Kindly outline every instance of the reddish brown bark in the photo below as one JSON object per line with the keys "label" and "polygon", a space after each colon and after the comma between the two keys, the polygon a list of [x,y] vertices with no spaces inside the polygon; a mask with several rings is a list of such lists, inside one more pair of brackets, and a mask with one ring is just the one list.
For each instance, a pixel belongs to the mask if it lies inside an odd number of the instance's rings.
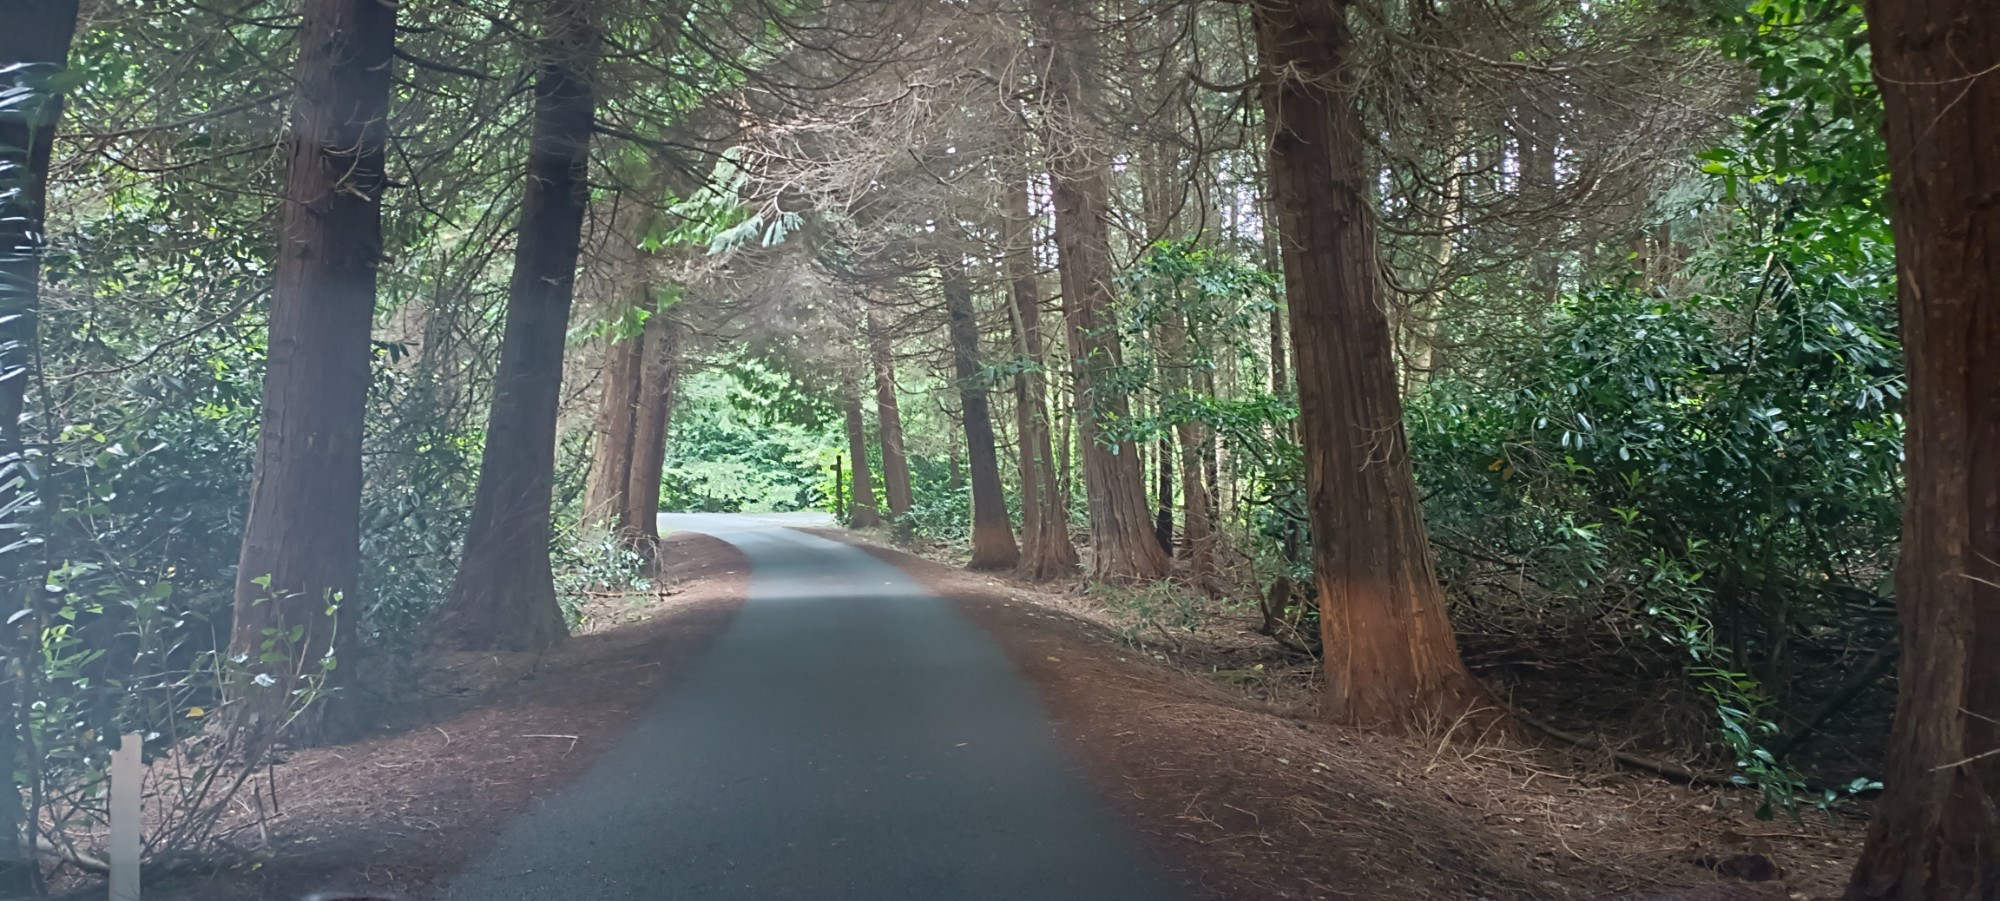
{"label": "reddish brown bark", "polygon": [[[62,110],[62,98],[49,81],[65,67],[77,25],[78,5],[74,0],[0,0],[0,95],[11,99],[0,102],[0,483],[12,482],[24,453],[23,419],[36,342],[46,185],[55,132]],[[0,896],[28,896],[36,891],[37,867],[12,838],[22,835],[27,816],[11,780],[0,780],[0,879]],[[19,684],[10,665],[0,672],[0,774],[14,774],[20,757],[19,735],[13,721]],[[24,553],[0,554],[0,587],[8,591],[8,616],[23,599],[41,592],[19,590],[32,585]],[[0,659],[21,660],[27,640],[20,621],[10,620],[0,628]],[[17,539],[18,511],[6,515],[8,542]],[[0,506],[17,499],[17,489],[0,486]]]}
{"label": "reddish brown bark", "polygon": [[585,524],[614,530],[619,529],[626,509],[627,488],[631,479],[635,431],[640,403],[641,370],[646,336],[642,334],[612,338],[606,348],[594,435],[592,461],[586,485],[583,515]]}
{"label": "reddish brown bark", "polygon": [[472,516],[456,580],[434,628],[441,643],[463,649],[537,649],[563,638],[566,630],[554,589],[550,558],[556,432],[565,338],[588,195],[587,177],[594,105],[589,62],[597,52],[597,35],[587,16],[589,0],[557,0],[550,5],[551,33],[545,37],[535,89],[534,122],[505,328]]}
{"label": "reddish brown bark", "polygon": [[1008,278],[1017,351],[1025,362],[1015,377],[1016,408],[1022,492],[1022,558],[1017,574],[1034,582],[1075,575],[1080,560],[1070,538],[1067,494],[1059,480],[1048,415],[1049,397],[1045,367],[1047,349],[1042,327],[1040,286],[1034,259],[1034,230],[1025,175],[1017,175],[1008,188],[1005,229],[1005,267]]}
{"label": "reddish brown bark", "polygon": [[867,313],[868,333],[883,461],[883,481],[890,516],[899,518],[909,513],[914,503],[910,471],[905,450],[903,429],[894,376],[894,360],[891,347],[889,325],[879,311],[872,309]]}
{"label": "reddish brown bark", "polygon": [[1986,0],[1869,0],[1866,6],[1876,79],[1884,98],[1902,338],[1908,376],[1904,525],[1896,582],[1901,648],[1897,711],[1888,746],[1885,788],[1846,897],[1855,901],[1992,901],[2000,896],[2000,209],[2000,19]]}
{"label": "reddish brown bark", "polygon": [[652,561],[660,539],[658,527],[667,435],[670,429],[680,372],[682,331],[679,322],[663,310],[648,320],[645,331],[645,348],[638,391],[639,402],[634,431],[634,445],[630,475],[620,519],[620,530],[632,547]]}
{"label": "reddish brown bark", "polygon": [[1327,685],[1324,713],[1336,721],[1368,725],[1400,723],[1425,709],[1461,700],[1471,684],[1455,645],[1433,569],[1407,449],[1390,331],[1384,307],[1361,123],[1344,79],[1351,43],[1343,0],[1261,0],[1253,6],[1268,114],[1274,124],[1269,157],[1272,194],[1278,213],[1297,367],[1315,576],[1320,601]]}
{"label": "reddish brown bark", "polygon": [[[239,721],[261,730],[277,725],[303,673],[340,683],[353,666],[324,667],[320,661],[349,643],[357,613],[363,428],[372,352],[370,341],[381,255],[381,211],[396,8],[370,0],[312,0],[304,9],[272,301],[260,434],[235,590],[231,651],[255,661],[280,652],[289,662],[269,668],[268,685],[245,680]],[[309,716],[297,720],[298,738],[339,731]],[[297,642],[276,639],[294,628],[303,630]],[[335,598],[346,606],[330,616],[328,609]]]}
{"label": "reddish brown bark", "polygon": [[[1191,584],[1205,591],[1213,589],[1215,570],[1215,540],[1209,491],[1204,478],[1203,455],[1208,446],[1207,427],[1199,421],[1184,420],[1175,423],[1174,434],[1179,450],[1179,482],[1182,504],[1183,557],[1188,561],[1188,579]],[[1193,391],[1193,347],[1184,315],[1170,314],[1162,329],[1167,368],[1165,381],[1169,389],[1176,392]],[[1171,490],[1164,486],[1168,475],[1163,472],[1162,497]]]}
{"label": "reddish brown bark", "polygon": [[859,389],[852,377],[844,384],[842,396],[851,463],[851,496],[849,524],[857,528],[872,528],[883,524],[874,495],[872,474]]}
{"label": "reddish brown bark", "polygon": [[1003,491],[987,391],[981,380],[978,350],[979,337],[972,295],[961,264],[955,260],[941,261],[943,289],[953,361],[961,400],[962,419],[972,491],[972,552],[968,569],[988,571],[1014,568],[1020,560]]}
{"label": "reddish brown bark", "polygon": [[1099,144],[1088,136],[1089,117],[1082,112],[1095,95],[1094,75],[1083,60],[1091,40],[1076,6],[1066,0],[1035,0],[1031,8],[1038,40],[1044,51],[1045,142],[1050,159],[1056,242],[1074,374],[1077,437],[1082,447],[1086,499],[1090,510],[1093,578],[1108,581],[1158,580],[1167,574],[1171,563],[1154,537],[1137,450],[1132,441],[1105,442],[1098,422],[1129,418],[1129,401],[1109,376],[1122,364],[1120,340],[1110,308],[1114,295],[1108,222],[1108,166]]}

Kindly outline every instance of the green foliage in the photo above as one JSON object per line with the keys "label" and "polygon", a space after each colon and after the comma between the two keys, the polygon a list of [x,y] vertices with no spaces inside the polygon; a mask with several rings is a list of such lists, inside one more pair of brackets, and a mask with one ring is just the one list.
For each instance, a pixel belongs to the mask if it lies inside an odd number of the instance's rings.
{"label": "green foliage", "polygon": [[914,498],[913,506],[902,526],[913,536],[961,544],[970,542],[972,505],[969,480],[961,477],[954,481],[948,461],[912,454],[909,459]]}
{"label": "green foliage", "polygon": [[642,246],[649,250],[678,245],[702,246],[708,255],[718,256],[752,245],[768,248],[778,245],[805,224],[802,216],[790,211],[765,212],[750,207],[742,198],[751,186],[751,175],[742,165],[743,148],[726,149],[720,156],[714,171],[703,187],[693,197],[672,206],[673,224],[646,238]]}
{"label": "green foliage", "polygon": [[1753,67],[1763,88],[1754,110],[1738,119],[1739,131],[1733,140],[1702,155],[1705,171],[1720,178],[1723,194],[1732,199],[1754,190],[1781,190],[1810,203],[1812,217],[1837,217],[1836,231],[1869,227],[1882,217],[1888,170],[1886,151],[1880,135],[1881,97],[1872,76],[1865,21],[1860,4],[1846,0],[1737,0],[1738,8],[1721,11],[1721,46],[1728,55]]}
{"label": "green foliage", "polygon": [[[1236,367],[1257,373],[1265,364],[1239,336],[1262,334],[1280,288],[1276,275],[1235,254],[1182,241],[1156,243],[1120,280],[1134,299],[1124,310],[1128,343],[1127,368],[1134,389],[1151,388],[1152,405],[1148,411],[1108,431],[1112,434],[1148,443],[1176,439],[1173,430],[1180,423],[1199,423],[1229,455],[1245,493],[1244,525],[1256,540],[1249,547],[1261,570],[1308,583],[1302,454],[1291,425],[1299,413],[1296,397],[1275,397],[1261,387],[1212,392],[1203,387],[1228,356]],[[1317,617],[1316,610],[1305,608],[1294,611],[1301,618]]]}
{"label": "green foliage", "polygon": [[[1850,601],[1884,591],[1897,525],[1901,381],[1887,300],[1850,297],[1793,271],[1780,285],[1752,284],[1747,270],[1743,295],[1666,301],[1620,287],[1592,291],[1566,302],[1543,343],[1505,361],[1506,383],[1443,380],[1409,409],[1413,451],[1429,493],[1428,521],[1444,547],[1475,545],[1521,563],[1568,597],[1629,616],[1684,655],[1690,676],[1715,698],[1726,732],[1750,774],[1765,782],[1774,772],[1754,744],[1772,735],[1765,681],[1784,677],[1783,660],[1793,636],[1840,626]],[[1764,679],[1744,675],[1745,661],[1759,661]]]}
{"label": "green foliage", "polygon": [[[1257,333],[1276,303],[1277,282],[1270,273],[1228,252],[1184,241],[1156,242],[1118,281],[1131,300],[1120,308],[1119,326],[1125,333],[1124,365],[1105,370],[1111,388],[1133,396],[1151,388],[1163,408],[1183,408],[1214,400],[1199,389],[1201,376],[1216,371],[1223,355],[1235,354],[1237,363],[1255,371],[1261,365],[1248,345],[1223,337]],[[1168,416],[1145,422],[1119,423],[1105,420],[1106,440],[1152,440],[1179,418]]]}
{"label": "green foliage", "polygon": [[826,430],[802,426],[783,417],[790,407],[759,392],[775,383],[772,372],[743,362],[724,371],[708,370],[689,374],[682,380],[668,451],[662,498],[663,509],[679,512],[749,512],[821,509],[832,464],[841,446]]}
{"label": "green foliage", "polygon": [[1680,297],[1621,283],[1586,286],[1536,323],[1537,339],[1473,348],[1409,403],[1409,431],[1444,577],[1455,582],[1484,563],[1504,559],[1532,577],[1533,604],[1648,634],[1713,706],[1722,746],[1766,799],[1765,812],[1794,806],[1803,796],[1801,778],[1768,750],[1779,736],[1777,701],[1792,694],[1799,656],[1829,636],[1854,634],[1856,608],[1879,609],[1887,596],[1899,525],[1902,365],[1895,333],[1892,254],[1882,200],[1887,170],[1878,130],[1879,100],[1868,72],[1864,25],[1856,4],[1818,0],[1753,0],[1721,15],[1723,48],[1758,71],[1763,88],[1733,136],[1702,157],[1703,181],[1683,187],[1668,214],[1676,232],[1710,236],[1676,278],[1691,288]]}
{"label": "green foliage", "polygon": [[652,586],[645,557],[622,542],[615,534],[600,530],[585,531],[570,525],[559,531],[552,552],[552,564],[556,574],[555,585],[566,623],[573,631],[584,623],[586,606],[594,595],[650,591]]}

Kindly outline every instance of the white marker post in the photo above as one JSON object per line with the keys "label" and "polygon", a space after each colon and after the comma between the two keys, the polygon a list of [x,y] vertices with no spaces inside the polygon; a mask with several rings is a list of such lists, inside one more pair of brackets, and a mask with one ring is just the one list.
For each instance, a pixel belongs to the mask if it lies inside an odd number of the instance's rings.
{"label": "white marker post", "polygon": [[142,785],[144,770],[142,763],[142,734],[126,733],[112,756],[110,779],[109,901],[140,901],[140,866],[142,821]]}

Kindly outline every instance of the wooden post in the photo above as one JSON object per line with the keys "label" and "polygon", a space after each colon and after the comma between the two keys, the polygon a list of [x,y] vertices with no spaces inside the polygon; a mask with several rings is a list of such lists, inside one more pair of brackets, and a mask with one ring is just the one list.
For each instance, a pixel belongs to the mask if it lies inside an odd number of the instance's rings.
{"label": "wooden post", "polygon": [[126,733],[112,756],[110,779],[109,901],[140,901],[140,859],[142,844],[142,785],[144,770],[142,759],[142,736],[138,733]]}
{"label": "wooden post", "polygon": [[843,457],[837,456],[834,466],[835,481],[834,510],[837,519],[845,517]]}

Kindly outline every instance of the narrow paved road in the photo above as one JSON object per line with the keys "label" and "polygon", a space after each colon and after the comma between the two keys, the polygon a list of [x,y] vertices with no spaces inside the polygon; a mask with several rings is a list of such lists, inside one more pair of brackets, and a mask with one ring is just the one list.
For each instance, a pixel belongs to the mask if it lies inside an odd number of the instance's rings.
{"label": "narrow paved road", "polygon": [[770,899],[900,901],[1152,901],[1183,896],[1057,748],[1036,696],[986,635],[897,570],[858,549],[747,517],[673,516],[665,527],[710,533],[739,547],[754,564],[749,601],[695,671],[668,692],[590,772],[523,818],[444,893],[449,901],[766,901]]}

